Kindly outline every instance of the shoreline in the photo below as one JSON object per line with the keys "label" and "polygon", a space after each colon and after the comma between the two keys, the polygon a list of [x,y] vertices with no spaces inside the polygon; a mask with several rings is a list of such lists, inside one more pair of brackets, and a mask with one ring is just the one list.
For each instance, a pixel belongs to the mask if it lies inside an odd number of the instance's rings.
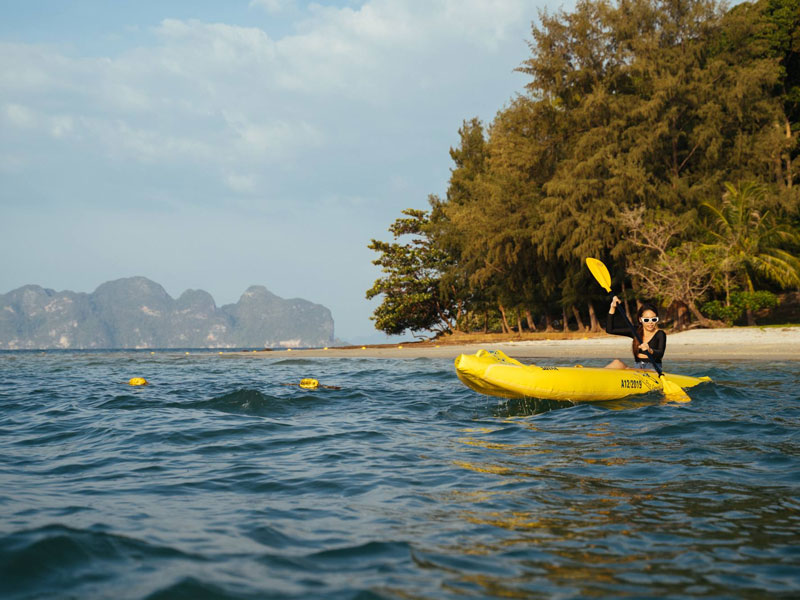
{"label": "shoreline", "polygon": [[[437,358],[455,359],[459,354],[473,354],[481,348],[499,350],[514,358],[562,358],[576,360],[583,358],[618,358],[626,360],[631,358],[629,338],[604,334],[582,337],[574,332],[576,336],[571,339],[556,339],[464,341],[418,342],[364,346],[333,347],[326,349],[290,349],[224,353],[225,356],[245,356],[255,358],[384,358],[392,359]],[[734,359],[800,361],[800,327],[760,327],[756,326],[721,329],[698,329],[669,334],[665,360],[705,359],[714,360]]]}

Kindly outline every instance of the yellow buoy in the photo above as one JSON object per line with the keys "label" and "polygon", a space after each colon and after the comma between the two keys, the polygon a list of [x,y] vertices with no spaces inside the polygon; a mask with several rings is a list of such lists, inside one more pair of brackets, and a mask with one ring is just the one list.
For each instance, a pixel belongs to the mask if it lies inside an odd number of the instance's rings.
{"label": "yellow buoy", "polygon": [[324,350],[328,350],[328,347],[324,347]]}
{"label": "yellow buoy", "polygon": [[134,377],[129,380],[128,384],[132,386],[139,386],[148,385],[148,381],[144,378],[140,377]]}
{"label": "yellow buoy", "polygon": [[302,378],[298,386],[304,389],[315,389],[319,387],[319,381],[315,379],[311,378]]}
{"label": "yellow buoy", "polygon": [[402,349],[403,347],[402,345],[398,345],[398,349]]}
{"label": "yellow buoy", "polygon": [[292,350],[291,348],[287,348],[287,352],[291,352]]}
{"label": "yellow buoy", "polygon": [[362,350],[366,349],[366,346],[362,346],[361,348]]}

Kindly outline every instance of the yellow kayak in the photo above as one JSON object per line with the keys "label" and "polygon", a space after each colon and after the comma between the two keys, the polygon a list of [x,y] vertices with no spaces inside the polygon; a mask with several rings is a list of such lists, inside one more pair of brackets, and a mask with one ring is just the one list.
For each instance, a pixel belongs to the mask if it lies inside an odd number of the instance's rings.
{"label": "yellow kayak", "polygon": [[[606,401],[663,389],[656,372],[647,370],[568,367],[525,365],[499,351],[479,350],[475,355],[459,355],[455,361],[456,372],[460,380],[470,388],[480,393],[507,398],[537,398],[578,402]],[[683,388],[692,387],[701,383],[711,381],[709,377],[695,377],[665,373],[665,378]]]}

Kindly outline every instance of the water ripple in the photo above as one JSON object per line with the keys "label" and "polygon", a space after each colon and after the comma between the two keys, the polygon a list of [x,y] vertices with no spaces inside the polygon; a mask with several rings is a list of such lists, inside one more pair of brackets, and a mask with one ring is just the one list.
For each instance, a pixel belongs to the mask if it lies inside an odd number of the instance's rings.
{"label": "water ripple", "polygon": [[[531,400],[501,400],[478,395],[458,383],[450,360],[300,359],[283,356],[251,358],[179,353],[94,353],[0,354],[0,595],[4,598],[95,597],[136,598],[243,598],[684,597],[791,597],[800,587],[797,567],[800,544],[800,432],[800,378],[793,362],[675,364],[676,372],[713,376],[715,383],[693,389],[690,405],[665,404],[658,393],[595,405]],[[302,390],[295,383],[308,375],[340,389]],[[145,376],[152,384],[138,389],[124,384],[132,376]]]}

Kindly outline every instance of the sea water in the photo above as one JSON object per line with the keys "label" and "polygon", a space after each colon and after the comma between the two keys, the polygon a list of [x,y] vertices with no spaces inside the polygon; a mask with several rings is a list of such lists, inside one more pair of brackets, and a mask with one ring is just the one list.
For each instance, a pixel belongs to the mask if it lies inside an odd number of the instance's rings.
{"label": "sea water", "polygon": [[[800,595],[800,375],[797,362],[739,362],[669,363],[669,371],[711,376],[715,381],[690,390],[691,404],[664,404],[658,393],[617,403],[576,405],[502,400],[476,394],[457,381],[451,359],[394,360],[353,358],[295,359],[286,351],[258,357],[164,351],[160,352],[0,352],[0,598],[404,598],[767,597]],[[295,384],[305,376],[342,389],[303,390]],[[134,389],[124,383],[138,375],[152,384]],[[538,364],[571,364],[547,359]]]}

